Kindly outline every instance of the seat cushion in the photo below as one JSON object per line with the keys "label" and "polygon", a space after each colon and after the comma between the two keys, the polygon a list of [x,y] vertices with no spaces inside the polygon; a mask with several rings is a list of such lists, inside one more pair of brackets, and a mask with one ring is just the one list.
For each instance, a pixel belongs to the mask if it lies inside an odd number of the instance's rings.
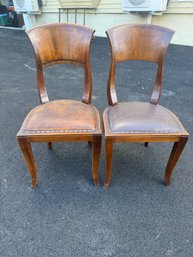
{"label": "seat cushion", "polygon": [[38,133],[68,132],[76,132],[80,131],[84,132],[96,130],[97,124],[98,111],[91,105],[85,104],[81,102],[72,100],[55,100],[57,101],[52,101],[45,104],[40,105],[31,111],[26,117],[22,126],[22,130],[29,133],[35,133],[40,132]]}
{"label": "seat cushion", "polygon": [[159,105],[154,105],[149,103],[139,102],[122,102],[112,106],[108,107],[106,110],[106,115],[105,117],[108,130],[112,133],[171,133],[178,133],[184,130],[183,126],[175,115],[167,109]]}

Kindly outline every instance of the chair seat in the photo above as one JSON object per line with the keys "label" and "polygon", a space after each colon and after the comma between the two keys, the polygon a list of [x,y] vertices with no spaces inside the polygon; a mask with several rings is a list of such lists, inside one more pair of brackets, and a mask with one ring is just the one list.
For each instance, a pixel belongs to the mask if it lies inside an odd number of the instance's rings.
{"label": "chair seat", "polygon": [[96,130],[98,126],[97,121],[98,123],[98,116],[99,116],[98,112],[94,106],[83,103],[78,101],[70,100],[56,100],[40,105],[32,110],[27,116],[24,121],[21,130],[27,134],[40,133],[45,133],[80,132],[92,132]]}
{"label": "chair seat", "polygon": [[110,133],[115,133],[135,134],[148,133],[152,134],[163,133],[179,133],[184,130],[183,126],[175,115],[167,109],[159,105],[156,105],[144,102],[122,102],[112,106],[108,107],[106,110],[106,114],[104,118],[106,122],[105,122]]}

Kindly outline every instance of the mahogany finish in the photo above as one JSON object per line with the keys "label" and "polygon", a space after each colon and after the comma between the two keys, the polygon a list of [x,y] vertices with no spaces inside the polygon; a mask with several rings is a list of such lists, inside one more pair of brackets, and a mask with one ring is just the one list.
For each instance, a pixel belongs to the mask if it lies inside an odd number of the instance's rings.
{"label": "mahogany finish", "polygon": [[[62,142],[87,141],[92,147],[92,171],[94,183],[98,187],[98,169],[101,146],[101,135],[100,118],[98,110],[91,104],[92,92],[92,80],[90,66],[90,48],[91,42],[94,32],[92,29],[82,26],[70,24],[57,23],[47,25],[39,26],[27,31],[32,44],[35,56],[37,72],[37,87],[41,104],[32,110],[26,117],[17,135],[17,139],[25,161],[31,175],[32,181],[32,187],[35,187],[37,183],[37,171],[33,153],[31,147],[31,143],[38,142],[47,142],[50,150],[52,147],[52,142],[64,141]],[[84,71],[84,89],[82,101],[68,100],[55,100],[50,102],[47,94],[43,70],[44,67],[62,63],[67,63],[82,66]]]}
{"label": "mahogany finish", "polygon": [[[108,37],[111,49],[111,61],[107,89],[108,102],[110,106],[105,109],[103,116],[105,135],[106,165],[106,178],[104,187],[108,189],[112,174],[112,163],[113,143],[118,142],[145,142],[145,146],[147,147],[149,142],[175,142],[165,171],[165,181],[166,185],[170,184],[172,172],[181,154],[188,139],[189,134],[184,128],[176,116],[172,112],[158,104],[161,92],[162,84],[163,65],[168,46],[173,35],[174,31],[163,27],[146,24],[137,24],[127,25],[129,24],[115,27],[110,29],[106,32]],[[116,70],[116,64],[130,60],[140,60],[148,62],[152,62],[157,64],[157,73],[152,94],[149,102],[118,102],[116,92],[115,82]]]}

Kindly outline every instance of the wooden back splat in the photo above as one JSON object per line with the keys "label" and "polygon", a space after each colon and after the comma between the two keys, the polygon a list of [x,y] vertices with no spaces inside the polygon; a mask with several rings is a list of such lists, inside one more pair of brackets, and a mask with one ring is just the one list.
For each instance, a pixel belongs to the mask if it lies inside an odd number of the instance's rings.
{"label": "wooden back splat", "polygon": [[153,92],[151,96],[150,103],[154,104],[158,103],[161,91],[162,83],[162,75],[164,59],[165,55],[171,39],[174,33],[174,31],[166,28],[147,24],[147,25],[134,24],[130,25],[127,24],[109,29],[106,33],[109,40],[110,45],[111,49],[111,62],[109,75],[107,92],[109,104],[114,105],[118,102],[116,93],[115,82],[115,75],[116,63],[131,60],[140,60],[144,61],[153,62],[158,65],[157,69],[157,73],[154,87]]}
{"label": "wooden back splat", "polygon": [[83,102],[88,104],[91,103],[92,89],[92,80],[90,68],[90,46],[94,30],[83,26],[72,24],[50,24],[36,27],[31,29],[27,31],[28,36],[32,44],[35,56],[37,68],[37,84],[40,101],[40,103],[44,103],[49,102],[49,100],[46,89],[43,71],[43,67],[61,63],[66,63],[83,66],[84,70],[84,91],[82,99],[82,103]]}

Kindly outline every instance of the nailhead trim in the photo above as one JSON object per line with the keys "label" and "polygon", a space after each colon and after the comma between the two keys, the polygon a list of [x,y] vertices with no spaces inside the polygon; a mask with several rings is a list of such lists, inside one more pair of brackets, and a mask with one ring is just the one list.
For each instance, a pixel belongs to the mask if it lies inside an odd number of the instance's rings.
{"label": "nailhead trim", "polygon": [[165,131],[167,130],[161,131],[162,130],[158,131],[154,130],[156,131],[115,131],[109,130],[110,133],[115,134],[117,133],[118,135],[118,133],[123,134],[148,134],[152,133],[150,134],[163,133],[165,134],[170,133],[177,133],[181,131],[175,131],[169,130]]}
{"label": "nailhead trim", "polygon": [[34,134],[43,133],[70,133],[85,132],[93,132],[97,130],[24,130],[26,131]]}

